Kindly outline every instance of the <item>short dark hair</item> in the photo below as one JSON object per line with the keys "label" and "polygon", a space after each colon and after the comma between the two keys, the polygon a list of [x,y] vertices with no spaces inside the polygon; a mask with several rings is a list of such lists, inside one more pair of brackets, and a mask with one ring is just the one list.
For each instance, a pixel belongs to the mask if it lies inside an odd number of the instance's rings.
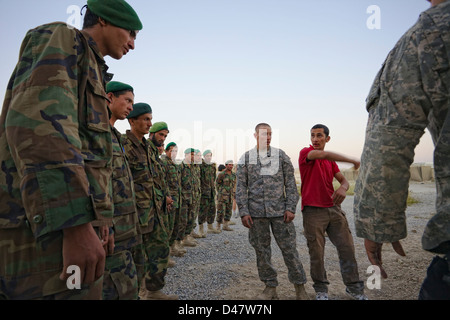
{"label": "short dark hair", "polygon": [[330,131],[328,127],[322,124],[318,124],[314,125],[311,129],[311,130],[314,129],[323,129],[324,133],[328,138]]}
{"label": "short dark hair", "polygon": [[257,131],[262,127],[269,127],[270,129],[270,125],[266,123],[259,123],[255,128],[255,132],[259,132]]}
{"label": "short dark hair", "polygon": [[99,16],[95,14],[86,6],[86,10],[83,23],[83,29],[87,29],[92,27],[99,23]]}

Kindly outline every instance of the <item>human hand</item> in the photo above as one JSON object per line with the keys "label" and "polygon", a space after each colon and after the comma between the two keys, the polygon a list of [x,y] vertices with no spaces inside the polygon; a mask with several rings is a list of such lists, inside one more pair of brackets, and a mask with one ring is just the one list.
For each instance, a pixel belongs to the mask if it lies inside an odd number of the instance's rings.
{"label": "human hand", "polygon": [[[387,274],[382,266],[382,256],[381,252],[383,243],[379,243],[372,241],[368,239],[365,239],[364,243],[367,255],[369,260],[372,265],[376,265],[380,268],[381,276],[385,279],[388,277]],[[401,256],[406,256],[406,255],[400,242],[401,241],[397,241],[392,243],[395,252]]]}
{"label": "human hand", "polygon": [[97,280],[103,275],[105,267],[105,260],[106,254],[99,237],[90,223],[86,223],[84,224],[64,229],[63,234],[63,246],[62,250],[63,264],[63,269],[59,279],[65,281],[70,276],[67,272],[69,266],[74,265],[80,267],[80,277],[81,283],[90,284]]}
{"label": "human hand", "polygon": [[288,223],[294,220],[295,218],[295,214],[289,211],[285,211],[284,218],[284,222],[287,223]]}
{"label": "human hand", "polygon": [[357,170],[360,168],[360,161],[356,160],[355,160],[353,164],[354,164],[354,168],[352,169]]}
{"label": "human hand", "polygon": [[246,215],[241,218],[242,223],[245,227],[250,229],[252,227],[253,223],[252,219],[250,215]]}
{"label": "human hand", "polygon": [[333,202],[334,204],[339,205],[345,200],[346,196],[346,194],[347,190],[342,186],[335,190],[332,196]]}

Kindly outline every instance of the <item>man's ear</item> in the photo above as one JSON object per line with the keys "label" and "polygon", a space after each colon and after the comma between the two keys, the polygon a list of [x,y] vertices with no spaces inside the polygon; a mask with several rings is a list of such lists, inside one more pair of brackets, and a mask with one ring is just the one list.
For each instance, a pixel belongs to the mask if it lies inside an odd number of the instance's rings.
{"label": "man's ear", "polygon": [[330,140],[331,138],[329,135],[326,139],[327,144]]}

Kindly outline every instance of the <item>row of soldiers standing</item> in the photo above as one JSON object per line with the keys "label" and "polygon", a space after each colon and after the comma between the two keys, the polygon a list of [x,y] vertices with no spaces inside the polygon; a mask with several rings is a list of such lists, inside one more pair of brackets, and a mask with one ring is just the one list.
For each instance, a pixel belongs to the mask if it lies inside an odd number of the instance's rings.
{"label": "row of soldiers standing", "polygon": [[[140,299],[178,299],[176,295],[168,295],[162,292],[171,255],[182,256],[187,252],[185,246],[193,247],[197,245],[195,238],[207,236],[203,224],[207,223],[208,233],[219,233],[223,230],[231,230],[229,227],[236,182],[232,161],[227,161],[225,170],[217,175],[216,163],[211,162],[212,152],[208,150],[202,153],[192,147],[184,151],[184,159],[180,162],[176,161],[178,150],[176,143],[172,142],[163,147],[169,132],[167,123],[161,122],[152,123],[153,112],[149,104],[136,102],[126,117],[131,127],[123,134],[113,127],[113,183],[114,217],[109,233],[114,235],[114,251],[106,257],[106,274],[103,291],[105,299],[117,298],[118,292],[130,292],[130,299],[138,291]],[[107,84],[107,93],[111,98],[132,93],[134,99],[133,88],[129,85],[116,81]],[[198,221],[199,235],[194,231]],[[114,106],[110,105],[110,109],[114,115]],[[212,226],[216,217],[217,227]],[[134,266],[136,273],[130,272]],[[144,137],[149,132],[149,139]]]}

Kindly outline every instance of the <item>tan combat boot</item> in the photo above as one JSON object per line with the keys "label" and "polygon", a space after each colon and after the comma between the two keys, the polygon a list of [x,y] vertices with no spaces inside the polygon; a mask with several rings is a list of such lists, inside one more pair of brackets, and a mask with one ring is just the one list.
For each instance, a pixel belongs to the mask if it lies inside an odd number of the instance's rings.
{"label": "tan combat boot", "polygon": [[196,230],[192,230],[191,234],[190,234],[194,239],[199,238],[201,238],[201,236],[194,231]]}
{"label": "tan combat boot", "polygon": [[192,237],[190,236],[186,236],[182,241],[182,243],[181,241],[182,246],[187,247],[196,247],[197,245],[197,243],[193,241]]}
{"label": "tan combat boot", "polygon": [[172,260],[169,256],[168,263],[167,267],[170,268],[174,267],[176,264],[176,263],[173,259]]}
{"label": "tan combat boot", "polygon": [[180,298],[176,295],[168,295],[164,293],[159,290],[155,291],[151,291],[147,290],[146,300],[177,300]]}
{"label": "tan combat boot", "polygon": [[171,247],[170,250],[172,256],[181,257],[186,253],[186,250],[182,251],[177,244],[178,243],[179,245],[179,241],[175,241]]}
{"label": "tan combat boot", "polygon": [[201,238],[206,238],[206,233],[204,231],[204,226],[205,225],[201,224],[199,226],[199,234]]}
{"label": "tan combat boot", "polygon": [[226,231],[232,231],[234,230],[230,228],[229,225],[229,221],[224,221],[224,224],[222,229]]}
{"label": "tan combat boot", "polygon": [[219,231],[215,229],[214,230],[213,224],[208,224],[208,229],[207,233],[215,234],[219,234],[221,232]]}
{"label": "tan combat boot", "polygon": [[174,245],[174,249],[181,254],[182,257],[187,251],[182,245],[180,240],[175,240]]}
{"label": "tan combat boot", "polygon": [[266,286],[262,293],[256,298],[259,300],[277,300],[279,299],[277,294],[276,291],[276,287],[270,287]]}
{"label": "tan combat boot", "polygon": [[219,222],[217,222],[216,231],[217,229],[218,233],[221,233],[221,223]]}
{"label": "tan combat boot", "polygon": [[307,293],[303,284],[294,284],[295,289],[296,293],[296,300],[309,300],[309,297]]}

